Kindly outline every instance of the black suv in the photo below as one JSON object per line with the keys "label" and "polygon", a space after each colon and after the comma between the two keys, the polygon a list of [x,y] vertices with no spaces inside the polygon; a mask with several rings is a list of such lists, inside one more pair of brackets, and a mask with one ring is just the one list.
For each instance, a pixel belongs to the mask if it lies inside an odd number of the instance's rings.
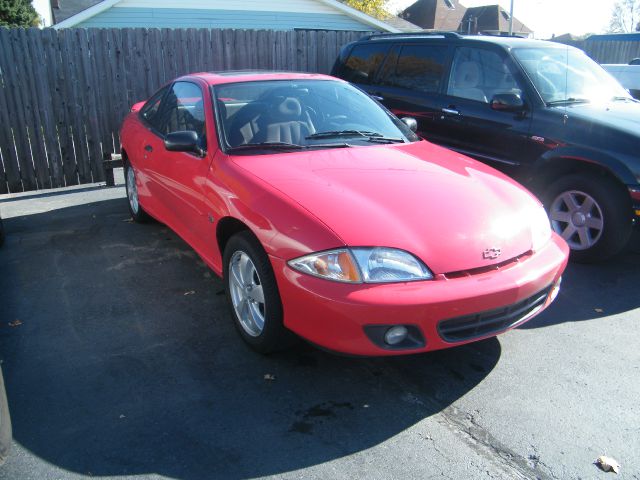
{"label": "black suv", "polygon": [[399,116],[409,116],[418,119],[418,133],[426,139],[488,163],[514,177],[539,195],[546,207],[553,227],[570,244],[573,258],[580,261],[600,260],[619,253],[629,241],[633,224],[640,215],[640,104],[608,74],[579,49],[556,43],[511,37],[465,36],[447,32],[437,33],[371,35],[343,47],[331,73],[360,87]]}

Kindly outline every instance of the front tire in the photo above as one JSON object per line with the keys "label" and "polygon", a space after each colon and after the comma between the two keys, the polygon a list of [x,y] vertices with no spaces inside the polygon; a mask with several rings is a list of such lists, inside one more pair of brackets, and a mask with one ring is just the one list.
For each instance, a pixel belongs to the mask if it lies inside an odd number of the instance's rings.
{"label": "front tire", "polygon": [[621,252],[627,244],[632,232],[631,207],[629,197],[620,185],[608,177],[585,174],[572,174],[558,179],[547,190],[544,202],[548,212],[553,230],[565,239],[571,248],[571,259],[579,262],[588,263],[605,260]]}
{"label": "front tire", "polygon": [[280,350],[290,345],[293,335],[283,326],[283,311],[280,297],[272,267],[266,253],[256,238],[247,230],[233,236],[228,242],[224,251],[224,277],[226,296],[236,328],[245,342],[253,349],[264,354]]}
{"label": "front tire", "polygon": [[139,201],[135,170],[130,164],[129,162],[126,162],[124,168],[126,190],[129,210],[133,220],[139,223],[145,223],[149,221],[150,217],[144,210],[140,204]]}

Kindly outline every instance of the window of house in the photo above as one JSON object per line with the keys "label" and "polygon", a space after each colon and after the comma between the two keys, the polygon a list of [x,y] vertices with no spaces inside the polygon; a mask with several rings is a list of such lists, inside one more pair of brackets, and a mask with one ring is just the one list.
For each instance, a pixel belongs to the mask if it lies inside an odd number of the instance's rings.
{"label": "window of house", "polygon": [[406,45],[401,47],[398,57],[390,57],[390,61],[395,61],[395,65],[385,66],[385,77],[381,80],[383,84],[427,93],[439,91],[443,78],[447,54],[447,46]]}

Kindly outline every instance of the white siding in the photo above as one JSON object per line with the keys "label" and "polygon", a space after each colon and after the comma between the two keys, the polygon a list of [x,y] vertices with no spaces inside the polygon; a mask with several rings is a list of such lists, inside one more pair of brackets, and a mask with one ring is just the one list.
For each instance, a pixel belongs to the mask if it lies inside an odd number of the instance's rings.
{"label": "white siding", "polygon": [[164,8],[187,9],[224,10],[261,12],[265,11],[272,12],[283,12],[317,14],[335,14],[340,13],[336,9],[316,0],[244,0],[240,1],[218,0],[122,0],[113,6],[116,8],[151,8],[155,9]]}

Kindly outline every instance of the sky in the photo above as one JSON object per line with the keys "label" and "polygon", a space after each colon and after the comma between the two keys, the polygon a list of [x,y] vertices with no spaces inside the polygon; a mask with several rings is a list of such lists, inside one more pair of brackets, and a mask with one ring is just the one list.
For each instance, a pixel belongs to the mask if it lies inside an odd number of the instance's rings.
{"label": "sky", "polygon": [[[608,25],[615,0],[514,0],[514,16],[534,31],[536,38],[549,38],[553,34],[560,35],[566,33],[581,35],[587,33],[602,33]],[[510,0],[460,0],[461,4],[467,7],[473,7],[498,3],[509,12]],[[412,4],[416,0],[390,0],[389,5],[390,10],[394,12],[403,9]]]}

